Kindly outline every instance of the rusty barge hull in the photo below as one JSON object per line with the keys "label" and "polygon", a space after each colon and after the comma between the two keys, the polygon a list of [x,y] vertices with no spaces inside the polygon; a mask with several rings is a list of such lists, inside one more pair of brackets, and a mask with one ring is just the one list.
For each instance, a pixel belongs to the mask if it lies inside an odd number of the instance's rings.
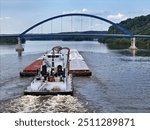
{"label": "rusty barge hull", "polygon": [[38,73],[43,62],[43,60],[42,59],[38,59],[36,60],[32,63],[24,68],[24,69],[20,71],[20,76],[23,77],[29,77],[36,76]]}

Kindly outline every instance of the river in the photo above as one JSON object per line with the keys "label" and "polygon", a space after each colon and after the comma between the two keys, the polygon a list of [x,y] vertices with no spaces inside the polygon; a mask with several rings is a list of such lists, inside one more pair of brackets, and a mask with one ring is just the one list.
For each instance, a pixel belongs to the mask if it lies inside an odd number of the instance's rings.
{"label": "river", "polygon": [[[22,57],[18,57],[15,51],[15,45],[0,45],[0,112],[122,112],[150,112],[150,56],[144,54],[150,53],[150,50],[141,50],[139,51],[141,55],[136,56],[136,55],[133,56],[127,49],[115,50],[108,49],[105,44],[101,44],[95,41],[74,42],[54,41],[28,41],[23,45],[25,49]],[[34,60],[42,55],[42,54],[56,45],[66,46],[72,48],[78,49],[78,50],[84,58],[87,64],[92,72],[92,76],[88,77],[73,77],[74,96],[32,96],[23,96],[23,92],[26,87],[29,86],[33,78],[21,78],[19,75],[19,71],[29,64]]]}

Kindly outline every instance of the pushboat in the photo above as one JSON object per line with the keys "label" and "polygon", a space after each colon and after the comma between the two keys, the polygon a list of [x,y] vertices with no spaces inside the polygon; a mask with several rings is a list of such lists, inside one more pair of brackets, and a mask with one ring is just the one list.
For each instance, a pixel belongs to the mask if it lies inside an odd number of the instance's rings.
{"label": "pushboat", "polygon": [[25,95],[59,95],[57,94],[66,95],[73,95],[72,79],[72,75],[70,74],[69,73],[69,61],[70,49],[67,47],[55,46],[57,47],[53,47],[51,51],[47,52],[42,56],[42,60],[43,60],[41,67],[40,65],[40,70],[38,71],[38,75],[35,77],[31,83],[24,92]]}

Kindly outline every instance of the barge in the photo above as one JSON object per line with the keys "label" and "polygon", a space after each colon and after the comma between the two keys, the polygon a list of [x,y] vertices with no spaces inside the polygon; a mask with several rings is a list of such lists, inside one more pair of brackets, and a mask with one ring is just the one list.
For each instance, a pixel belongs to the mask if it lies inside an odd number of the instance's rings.
{"label": "barge", "polygon": [[[79,53],[76,49],[70,49],[69,61],[68,65],[69,63],[69,74],[72,74],[72,76],[91,76],[92,74],[91,70],[89,68],[86,63],[84,59]],[[43,64],[43,56],[42,56],[36,60],[32,63],[24,68],[24,69],[20,71],[20,76],[23,77],[36,76],[38,73],[42,64]]]}

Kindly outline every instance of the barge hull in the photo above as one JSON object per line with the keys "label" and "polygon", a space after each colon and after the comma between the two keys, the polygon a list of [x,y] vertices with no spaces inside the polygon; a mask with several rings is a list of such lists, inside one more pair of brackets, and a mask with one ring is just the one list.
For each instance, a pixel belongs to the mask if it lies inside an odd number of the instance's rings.
{"label": "barge hull", "polygon": [[71,70],[68,72],[74,76],[74,77],[87,76],[91,76],[92,74],[93,73],[89,70]]}
{"label": "barge hull", "polygon": [[23,77],[27,77],[36,76],[38,73],[43,62],[43,60],[42,59],[38,59],[36,60],[32,63],[26,67],[20,72],[20,76]]}
{"label": "barge hull", "polygon": [[33,95],[37,96],[42,95],[69,95],[73,96],[73,91],[69,91],[65,92],[66,91],[62,92],[56,92],[58,91],[54,92],[41,92],[37,91],[31,92],[32,91],[28,92],[30,91],[24,91],[24,95]]}

